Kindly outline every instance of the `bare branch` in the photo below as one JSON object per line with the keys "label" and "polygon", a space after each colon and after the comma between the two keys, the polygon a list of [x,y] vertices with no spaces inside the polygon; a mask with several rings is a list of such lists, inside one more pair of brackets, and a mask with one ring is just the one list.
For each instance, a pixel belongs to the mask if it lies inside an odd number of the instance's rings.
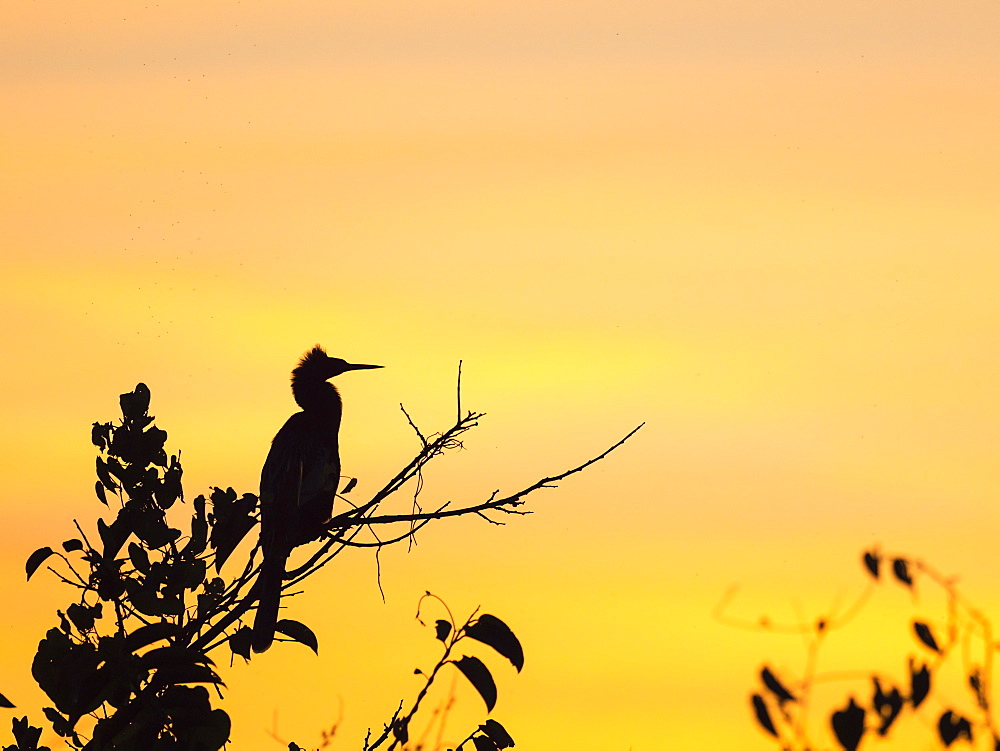
{"label": "bare branch", "polygon": [[[558,482],[600,461],[631,438],[646,423],[642,423],[605,451],[580,465],[553,476],[543,478],[518,492],[498,499],[496,490],[488,500],[476,505],[449,509],[445,509],[446,504],[431,512],[373,516],[367,516],[364,520],[364,524],[382,524],[417,521],[464,515],[474,513],[479,514],[488,510],[497,510],[506,513],[525,514],[530,512],[515,508],[524,504],[523,498],[531,493],[543,488],[554,488]],[[351,527],[358,522],[350,521],[337,524],[331,522],[331,526]]]}

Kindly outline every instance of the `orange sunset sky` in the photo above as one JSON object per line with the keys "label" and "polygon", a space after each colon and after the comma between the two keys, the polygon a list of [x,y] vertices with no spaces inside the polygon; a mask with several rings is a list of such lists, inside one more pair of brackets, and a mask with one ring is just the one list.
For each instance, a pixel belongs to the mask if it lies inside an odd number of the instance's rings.
{"label": "orange sunset sky", "polygon": [[[984,0],[941,2],[765,1],[182,2],[14,3],[0,28],[0,122],[3,346],[0,571],[6,609],[0,642],[0,690],[40,725],[44,700],[28,674],[34,647],[72,595],[43,572],[25,585],[23,563],[30,551],[71,537],[73,517],[94,524],[92,422],[116,418],[118,395],[145,381],[170,451],[182,450],[188,498],[219,484],[254,493],[271,436],[294,409],[286,378],[299,355],[318,341],[339,357],[386,367],[341,377],[343,467],[373,492],[418,448],[398,404],[430,433],[453,420],[456,365],[463,359],[463,403],[488,414],[479,429],[428,473],[424,500],[478,500],[587,460],[644,420],[647,427],[602,463],[531,499],[533,514],[498,528],[476,519],[432,524],[413,552],[387,551],[381,560],[383,605],[373,555],[363,551],[327,568],[289,608],[319,634],[320,655],[282,643],[248,665],[223,666],[236,751],[283,748],[271,735],[310,747],[339,719],[334,749],[354,749],[420,686],[411,671],[438,659],[433,635],[412,618],[420,594],[431,589],[460,614],[479,606],[507,621],[525,645],[524,672],[489,657],[501,690],[495,716],[525,749],[772,749],[747,704],[761,663],[794,677],[805,657],[800,638],[733,628],[711,614],[733,585],[732,617],[797,624],[844,607],[866,584],[859,556],[870,545],[921,557],[960,577],[963,590],[988,613],[1000,619],[999,507],[1000,227],[1000,5]],[[891,643],[903,654],[913,646],[889,616],[909,613],[910,599],[888,585],[869,620],[838,634],[824,667],[864,668]],[[450,742],[484,719],[480,698],[459,682]]]}

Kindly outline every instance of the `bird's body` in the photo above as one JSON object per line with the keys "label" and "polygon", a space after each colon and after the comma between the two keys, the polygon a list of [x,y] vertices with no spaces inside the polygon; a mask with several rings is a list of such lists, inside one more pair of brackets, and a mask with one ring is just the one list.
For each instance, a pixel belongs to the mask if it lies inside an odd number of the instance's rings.
{"label": "bird's body", "polygon": [[330,519],[340,479],[339,435],[342,413],[342,402],[338,392],[328,379],[349,370],[381,367],[368,365],[353,365],[337,358],[330,358],[318,345],[306,354],[292,373],[292,392],[301,411],[293,414],[276,434],[262,469],[260,488],[261,520],[261,546],[264,558],[258,580],[259,602],[253,628],[252,647],[255,652],[265,651],[273,641],[287,556],[294,547],[316,540],[326,532],[325,525]]}

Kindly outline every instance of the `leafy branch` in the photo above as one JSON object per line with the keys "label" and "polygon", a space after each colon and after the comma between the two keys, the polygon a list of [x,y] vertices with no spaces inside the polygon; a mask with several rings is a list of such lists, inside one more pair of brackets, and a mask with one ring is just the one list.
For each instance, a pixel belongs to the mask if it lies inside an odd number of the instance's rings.
{"label": "leafy branch", "polygon": [[[448,619],[436,619],[435,624],[435,637],[443,644],[443,654],[428,674],[418,669],[416,674],[425,676],[425,682],[408,711],[403,714],[402,703],[384,727],[382,733],[373,740],[370,733],[364,744],[364,751],[373,751],[388,742],[387,751],[402,747],[409,741],[411,723],[431,687],[446,665],[454,665],[476,690],[484,701],[488,712],[492,711],[497,701],[497,688],[491,673],[485,664],[476,657],[465,655],[455,660],[452,655],[459,643],[466,639],[472,639],[490,646],[499,654],[508,659],[519,673],[523,667],[524,659],[522,646],[510,628],[496,616],[474,612],[459,627],[445,603],[427,591],[418,604],[417,620],[420,620],[420,609],[425,599],[431,598],[440,602],[448,613]],[[501,751],[515,744],[501,724],[493,720],[487,720],[458,745],[455,751],[472,742],[477,751]]]}
{"label": "leafy branch", "polygon": [[[807,719],[811,695],[816,684],[846,680],[844,673],[819,674],[816,669],[819,649],[831,632],[843,628],[858,615],[879,582],[890,580],[910,591],[916,602],[921,582],[937,589],[944,596],[944,614],[935,621],[916,616],[909,620],[909,638],[915,640],[919,650],[906,655],[904,682],[874,670],[861,676],[868,685],[868,692],[853,691],[829,713],[829,727],[838,746],[846,751],[855,751],[866,737],[886,738],[905,715],[923,715],[929,698],[937,697],[940,708],[933,723],[937,741],[946,749],[960,739],[972,744],[981,741],[995,751],[1000,750],[1000,737],[993,711],[992,684],[994,654],[1000,646],[995,640],[990,620],[960,593],[953,578],[944,575],[921,560],[900,555],[888,556],[875,549],[865,552],[861,560],[871,580],[856,602],[840,617],[821,617],[808,626],[781,626],[764,619],[753,624],[731,618],[723,612],[729,596],[715,613],[720,619],[742,628],[787,633],[800,633],[807,638],[806,670],[798,680],[780,676],[766,664],[759,670],[760,688],[749,697],[757,725],[785,751],[803,751],[816,747]],[[970,709],[962,710],[938,693],[939,676],[948,664],[957,663],[970,698]]]}

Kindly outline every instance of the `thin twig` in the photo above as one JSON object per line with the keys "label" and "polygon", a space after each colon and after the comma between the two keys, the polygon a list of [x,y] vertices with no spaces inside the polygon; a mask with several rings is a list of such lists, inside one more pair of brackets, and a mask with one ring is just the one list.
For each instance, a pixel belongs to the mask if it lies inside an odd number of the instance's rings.
{"label": "thin twig", "polygon": [[458,365],[457,380],[457,404],[456,421],[460,423],[462,414],[461,403],[461,388],[462,362],[461,358]]}
{"label": "thin twig", "polygon": [[404,407],[402,403],[399,404],[400,408],[407,420],[410,426],[420,439],[422,446],[427,447],[428,442],[414,422]]}

